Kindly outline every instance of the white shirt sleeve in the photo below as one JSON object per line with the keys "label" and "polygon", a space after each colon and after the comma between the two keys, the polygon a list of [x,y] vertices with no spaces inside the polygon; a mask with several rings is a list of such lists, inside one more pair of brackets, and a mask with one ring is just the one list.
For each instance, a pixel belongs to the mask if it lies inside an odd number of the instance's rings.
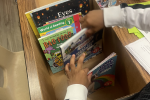
{"label": "white shirt sleeve", "polygon": [[83,85],[79,84],[74,84],[67,87],[67,92],[64,100],[87,100],[87,96],[88,92],[87,88]]}
{"label": "white shirt sleeve", "polygon": [[120,5],[118,6],[116,6],[108,8],[104,8],[104,22],[106,27],[116,26],[120,26],[128,28],[131,28],[135,26],[136,27],[139,29],[146,31],[150,31],[150,8],[139,8],[133,9],[133,8],[128,6],[123,8],[122,9]]}

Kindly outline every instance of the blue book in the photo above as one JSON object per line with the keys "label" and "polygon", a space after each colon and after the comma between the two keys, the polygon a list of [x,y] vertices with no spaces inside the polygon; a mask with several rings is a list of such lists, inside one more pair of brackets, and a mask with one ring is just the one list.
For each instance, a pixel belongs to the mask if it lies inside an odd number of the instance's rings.
{"label": "blue book", "polygon": [[92,82],[88,89],[89,93],[90,94],[96,91],[97,90],[105,87],[114,86],[115,82],[115,69],[117,57],[116,53],[112,52],[114,53],[112,53],[106,58],[92,69],[88,72],[88,74],[92,74],[91,82]]}

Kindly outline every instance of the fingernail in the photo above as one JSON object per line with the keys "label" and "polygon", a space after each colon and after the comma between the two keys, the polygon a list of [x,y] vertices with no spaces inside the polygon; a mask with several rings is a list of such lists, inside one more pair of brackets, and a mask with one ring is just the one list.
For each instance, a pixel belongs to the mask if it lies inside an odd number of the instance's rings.
{"label": "fingernail", "polygon": [[75,56],[75,54],[71,55],[74,56]]}
{"label": "fingernail", "polygon": [[85,53],[82,54],[85,56]]}

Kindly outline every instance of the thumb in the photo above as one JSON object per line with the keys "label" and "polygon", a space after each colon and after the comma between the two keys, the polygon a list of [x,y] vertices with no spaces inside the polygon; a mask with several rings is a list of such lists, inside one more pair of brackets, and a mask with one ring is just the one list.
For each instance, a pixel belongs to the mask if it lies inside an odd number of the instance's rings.
{"label": "thumb", "polygon": [[89,85],[90,83],[91,85],[91,80],[92,74],[91,72],[88,76]]}

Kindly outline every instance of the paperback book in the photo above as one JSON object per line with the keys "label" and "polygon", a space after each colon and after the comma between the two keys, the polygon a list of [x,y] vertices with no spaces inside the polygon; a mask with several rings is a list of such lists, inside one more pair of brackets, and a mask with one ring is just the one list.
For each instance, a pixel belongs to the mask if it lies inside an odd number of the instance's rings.
{"label": "paperback book", "polygon": [[61,53],[60,48],[59,46],[70,38],[74,35],[73,32],[73,30],[71,26],[66,28],[65,28],[52,34],[48,35],[38,39],[38,40],[43,51],[48,63],[49,63],[51,69],[53,73],[55,73],[60,71],[64,69],[63,61]]}
{"label": "paperback book", "polygon": [[96,91],[97,90],[105,87],[114,86],[115,82],[115,69],[117,57],[116,53],[112,52],[114,53],[112,53],[106,58],[92,69],[88,72],[88,74],[92,74],[91,82],[92,82],[88,89],[89,93],[90,94]]}
{"label": "paperback book", "polygon": [[94,35],[95,36],[86,37],[88,36],[84,33],[88,30],[86,29],[87,28],[83,29],[79,32],[64,43],[60,46],[62,54],[63,62],[64,60],[64,65],[65,65],[70,62],[71,55],[75,54],[76,56],[75,62],[76,61],[77,61],[80,56],[83,52],[87,55],[86,56],[84,60],[84,62],[87,61],[93,57],[101,53],[102,51],[102,34],[103,30],[102,30]]}

